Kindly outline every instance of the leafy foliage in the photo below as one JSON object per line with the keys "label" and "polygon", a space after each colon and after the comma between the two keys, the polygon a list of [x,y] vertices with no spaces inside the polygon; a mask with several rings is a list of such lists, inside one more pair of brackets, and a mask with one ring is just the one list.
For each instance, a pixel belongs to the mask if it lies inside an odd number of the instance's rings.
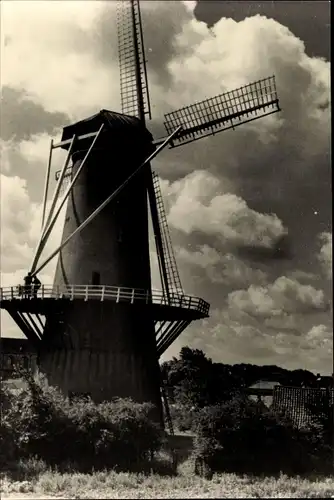
{"label": "leafy foliage", "polygon": [[198,474],[209,475],[216,471],[262,474],[267,473],[273,474],[281,472],[299,474],[308,472],[315,467],[315,450],[319,449],[319,438],[310,427],[300,430],[294,427],[292,422],[283,414],[276,414],[264,407],[246,398],[238,397],[229,402],[219,405],[204,408],[198,413],[197,428],[197,436],[195,442],[195,470]]}
{"label": "leafy foliage", "polygon": [[174,428],[181,432],[188,431],[194,431],[194,423],[196,420],[196,415],[199,410],[195,407],[191,407],[178,404],[171,404],[170,407],[170,414],[173,422]]}
{"label": "leafy foliage", "polygon": [[[196,406],[201,407],[219,404],[230,400],[244,389],[261,380],[275,381],[283,385],[298,387],[317,387],[318,381],[316,375],[306,370],[296,370],[290,371],[273,365],[259,366],[248,364],[241,364],[229,365],[221,363],[215,363],[200,350],[186,347],[181,349],[179,359],[175,358],[162,364],[161,368],[164,381],[171,402],[184,405],[188,407]],[[327,385],[334,384],[330,377],[324,377]]]}
{"label": "leafy foliage", "polygon": [[165,384],[170,390],[168,391],[170,399],[174,402],[189,408],[194,406],[199,407],[216,404],[220,402],[229,400],[240,388],[237,380],[229,369],[224,370],[220,369],[220,365],[212,362],[212,360],[206,357],[203,351],[186,347],[181,349],[179,361],[175,358],[170,362],[162,364],[162,373]]}
{"label": "leafy foliage", "polygon": [[163,436],[157,424],[149,418],[152,410],[152,404],[139,404],[129,400],[119,400],[97,404],[89,399],[78,399],[70,401],[54,388],[47,385],[44,379],[37,380],[28,374],[24,374],[29,387],[13,396],[2,390],[6,403],[2,406],[1,445],[1,465],[5,466],[20,458],[38,457],[49,465],[53,466],[68,462],[75,463],[80,470],[105,467],[116,467],[128,469],[143,461],[148,461],[153,454],[161,445]]}

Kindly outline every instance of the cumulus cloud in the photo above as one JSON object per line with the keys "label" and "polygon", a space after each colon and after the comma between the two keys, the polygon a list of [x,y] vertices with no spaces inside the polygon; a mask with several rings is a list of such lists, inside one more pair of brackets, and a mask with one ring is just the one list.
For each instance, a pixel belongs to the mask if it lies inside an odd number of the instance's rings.
{"label": "cumulus cloud", "polygon": [[10,152],[13,146],[13,142],[11,141],[6,141],[0,138],[0,155],[1,167],[1,171],[5,173],[8,173],[10,169]]}
{"label": "cumulus cloud", "polygon": [[[307,56],[303,42],[286,28],[275,21],[257,15],[239,22],[223,18],[210,30],[201,24],[192,21],[184,25],[183,32],[175,39],[180,51],[168,66],[173,78],[173,83],[168,92],[161,92],[162,108],[170,110],[232,89],[275,73],[282,112],[274,115],[200,141],[168,153],[168,159],[173,155],[176,161],[173,169],[172,160],[161,166],[163,177],[167,179],[186,173],[179,161],[181,154],[190,171],[205,165],[205,169],[221,179],[227,177],[234,186],[234,191],[226,190],[245,200],[248,206],[260,213],[273,213],[288,226],[292,247],[296,246],[302,260],[306,262],[314,256],[316,240],[309,235],[318,230],[319,224],[327,226],[331,210],[329,200],[331,196],[329,179],[330,81],[330,66],[327,61]],[[312,221],[314,210],[318,210],[317,221]]]}
{"label": "cumulus cloud", "polygon": [[[219,180],[214,177],[203,172],[194,172],[180,182],[175,201],[169,212],[169,221],[172,226],[188,234],[195,231],[201,231],[205,233],[217,235],[223,241],[230,242],[235,246],[249,246],[269,248],[273,248],[279,239],[287,233],[281,220],[274,214],[265,214],[259,213],[249,207],[244,199],[230,193],[221,193],[222,189],[219,185]],[[220,194],[213,195],[213,191]]]}
{"label": "cumulus cloud", "polygon": [[329,329],[327,325],[321,324],[314,326],[307,332],[305,340],[307,345],[309,349],[320,347],[321,348],[328,349],[329,354],[333,349],[333,331]]}
{"label": "cumulus cloud", "polygon": [[[332,330],[328,325],[315,323],[311,328],[305,321],[300,321],[298,331],[275,331],[256,321],[252,320],[246,324],[242,321],[242,316],[234,311],[224,308],[212,310],[210,318],[194,324],[183,334],[182,344],[194,348],[203,349],[214,361],[228,363],[252,363],[262,365],[274,364],[289,369],[302,368],[325,374],[332,373],[332,355],[333,349]],[[177,355],[176,351],[172,354]]]}
{"label": "cumulus cloud", "polygon": [[227,286],[234,287],[247,284],[261,284],[265,283],[267,277],[266,273],[259,269],[255,269],[249,266],[242,260],[231,253],[220,253],[215,249],[207,245],[203,245],[198,250],[192,251],[182,247],[176,248],[176,258],[182,267],[189,266],[193,269],[192,276],[197,272],[201,272],[202,276],[202,282],[208,279],[211,282],[217,284],[223,284]]}
{"label": "cumulus cloud", "polygon": [[[45,170],[49,154],[51,138],[55,142],[60,136],[60,130],[57,130],[53,135],[45,133],[33,135],[27,140],[25,139],[20,142],[18,148],[17,148],[21,155],[27,161],[32,164],[38,163],[43,164]],[[60,167],[66,155],[62,149],[58,148],[52,150],[52,169],[54,170]]]}
{"label": "cumulus cloud", "polygon": [[[114,79],[110,69],[93,57],[91,47],[96,35],[94,27],[98,17],[105,8],[104,2],[89,1],[85,2],[68,1],[65,8],[63,1],[56,0],[51,2],[29,1],[7,2],[2,5],[2,41],[6,36],[8,43],[2,52],[1,63],[2,84],[17,89],[23,89],[48,112],[64,113],[74,119],[103,108],[105,103],[112,101],[119,106],[118,92],[119,88],[118,79]],[[109,9],[115,10],[115,6],[110,4]]]}
{"label": "cumulus cloud", "polygon": [[319,239],[322,244],[321,248],[318,255],[318,258],[321,263],[328,278],[328,279],[332,279],[332,233],[324,232],[320,235]]}
{"label": "cumulus cloud", "polygon": [[310,285],[304,285],[295,280],[282,276],[273,283],[264,287],[260,287],[252,285],[246,290],[240,290],[231,292],[228,297],[228,302],[229,306],[245,312],[252,316],[267,317],[295,313],[308,313],[316,311],[323,311],[327,309],[328,305],[323,291],[316,289]]}
{"label": "cumulus cloud", "polygon": [[27,140],[32,136],[43,132],[50,135],[56,130],[65,125],[68,120],[67,114],[57,112],[51,113],[46,111],[40,103],[36,103],[20,89],[15,89],[8,86],[3,86],[2,91],[2,102],[0,118],[0,134],[4,141],[8,141],[12,140],[19,141],[23,139]]}
{"label": "cumulus cloud", "polygon": [[[27,189],[27,183],[25,180],[15,176],[11,177],[1,174],[1,211],[0,215],[1,219],[1,264],[3,275],[7,273],[11,274],[21,270],[22,278],[28,270],[41,230],[41,220],[42,208],[41,204],[31,203]],[[60,242],[62,226],[64,220],[65,206],[61,214],[58,219],[42,255],[42,259]],[[55,261],[45,269],[49,278],[49,284],[53,279],[53,274],[55,267]],[[50,202],[48,202],[47,210],[50,208]]]}
{"label": "cumulus cloud", "polygon": [[[16,287],[23,279],[29,269],[40,234],[42,207],[41,203],[32,203],[29,197],[26,180],[16,176],[9,176],[1,174],[0,182],[1,196],[0,227],[1,225],[0,240],[1,270],[1,287]],[[63,208],[39,261],[41,263],[60,242],[65,212]],[[3,336],[24,336],[6,311],[1,310],[1,330]],[[53,259],[39,274],[40,281],[46,285],[52,285],[56,266],[56,259]],[[47,205],[47,214],[50,207],[50,200]]]}

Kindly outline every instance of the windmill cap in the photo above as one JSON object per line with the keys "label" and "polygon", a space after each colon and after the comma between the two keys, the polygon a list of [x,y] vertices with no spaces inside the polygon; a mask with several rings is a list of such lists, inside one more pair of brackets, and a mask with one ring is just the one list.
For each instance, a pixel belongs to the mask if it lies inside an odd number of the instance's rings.
{"label": "windmill cap", "polygon": [[[63,128],[63,132],[61,141],[66,141],[72,138],[75,133],[78,136],[96,132],[98,131],[102,124],[104,124],[106,130],[112,131],[117,133],[117,135],[122,134],[122,132],[126,133],[128,137],[134,136],[149,143],[153,141],[153,137],[142,122],[136,117],[102,109],[100,112],[92,116]],[[66,144],[61,148],[68,150],[71,144]]]}

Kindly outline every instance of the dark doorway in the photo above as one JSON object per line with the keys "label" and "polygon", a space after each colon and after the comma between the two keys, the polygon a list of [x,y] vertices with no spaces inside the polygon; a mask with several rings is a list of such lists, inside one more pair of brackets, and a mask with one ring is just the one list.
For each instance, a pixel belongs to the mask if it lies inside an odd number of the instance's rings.
{"label": "dark doorway", "polygon": [[100,273],[98,272],[93,271],[92,274],[92,285],[95,286],[99,286],[100,284]]}

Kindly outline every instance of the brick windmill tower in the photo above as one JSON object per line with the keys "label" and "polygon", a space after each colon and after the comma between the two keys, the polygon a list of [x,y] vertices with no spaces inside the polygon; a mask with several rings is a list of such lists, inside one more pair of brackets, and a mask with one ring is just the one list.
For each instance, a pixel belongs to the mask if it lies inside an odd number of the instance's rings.
{"label": "brick windmill tower", "polygon": [[[182,288],[172,248],[157,175],[152,172],[150,163],[166,145],[174,148],[280,110],[273,76],[235,90],[183,108],[165,115],[166,138],[155,140],[146,128],[145,119],[151,116],[139,0],[121,2],[118,18],[118,28],[122,114],[103,109],[93,116],[64,128],[61,140],[58,144],[51,143],[44,192],[42,230],[30,271],[34,277],[57,255],[58,261],[53,285],[43,284],[37,294],[26,288],[23,293],[15,287],[1,289],[1,307],[7,310],[38,353],[39,369],[45,373],[50,383],[57,386],[65,393],[88,394],[97,402],[115,397],[130,397],[138,401],[152,401],[161,411],[159,358],[191,322],[208,316],[210,306],[202,299],[186,295]],[[53,150],[60,147],[68,152],[62,170],[56,174],[57,183],[49,212],[46,217],[46,205]],[[40,257],[62,207],[67,201],[67,208],[61,244],[41,263]],[[149,248],[149,217],[151,215],[162,286],[162,290],[152,291]]]}

